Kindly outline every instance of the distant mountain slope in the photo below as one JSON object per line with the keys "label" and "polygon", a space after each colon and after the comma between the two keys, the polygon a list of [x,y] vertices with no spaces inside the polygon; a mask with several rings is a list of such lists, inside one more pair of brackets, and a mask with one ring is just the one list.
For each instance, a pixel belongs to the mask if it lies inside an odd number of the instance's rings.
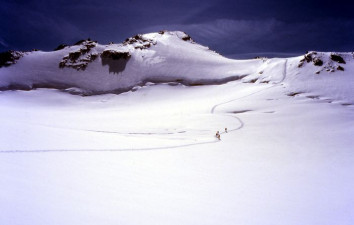
{"label": "distant mountain slope", "polygon": [[[353,60],[353,53],[321,53],[311,52],[303,56],[286,59],[271,59],[261,58],[249,60],[234,60],[226,58],[196,43],[184,32],[176,31],[172,32],[162,31],[163,32],[139,35],[129,38],[124,43],[103,45],[89,40],[83,40],[72,46],[61,45],[53,52],[34,51],[30,52],[6,52],[0,54],[0,90],[19,89],[29,89],[41,87],[75,90],[85,94],[96,94],[112,92],[118,93],[149,82],[177,82],[187,85],[196,85],[219,84],[234,80],[251,83],[271,83],[276,84],[282,82],[289,81],[297,91],[302,88],[307,89],[301,91],[312,91],[311,87],[326,88],[331,88],[335,87],[352,92],[354,67]],[[308,82],[315,83],[310,86]],[[328,85],[330,81],[333,85]]]}

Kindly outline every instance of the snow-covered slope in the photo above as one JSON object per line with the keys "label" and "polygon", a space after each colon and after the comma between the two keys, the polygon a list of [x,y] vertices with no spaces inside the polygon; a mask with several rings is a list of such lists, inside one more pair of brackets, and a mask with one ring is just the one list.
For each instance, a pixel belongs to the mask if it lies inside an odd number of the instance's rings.
{"label": "snow-covered slope", "polygon": [[[312,86],[317,90],[330,88],[329,92],[340,98],[345,97],[340,94],[345,92],[352,97],[351,86],[353,79],[354,66],[353,53],[321,53],[311,52],[303,56],[286,59],[271,59],[261,58],[250,60],[234,60],[228,59],[196,43],[185,33],[179,31],[173,32],[163,31],[161,32],[134,36],[119,44],[102,45],[89,40],[83,40],[72,46],[61,46],[58,51],[48,52],[37,51],[27,52],[14,52],[2,53],[0,68],[0,89],[4,90],[13,89],[29,89],[41,87],[64,89],[70,92],[77,92],[87,94],[94,94],[114,92],[121,92],[129,90],[135,86],[143,85],[147,82],[159,83],[166,82],[176,82],[188,85],[219,84],[234,80],[242,79],[243,82],[268,83],[280,83],[286,79],[294,85],[294,93],[311,91]],[[304,89],[299,91],[297,86]]]}
{"label": "snow-covered slope", "polygon": [[122,44],[101,45],[91,41],[83,41],[77,45],[66,47],[60,50],[52,52],[45,52],[37,51],[24,53],[17,63],[0,69],[0,87],[4,89],[8,87],[28,88],[35,87],[51,87],[64,88],[77,87],[88,93],[95,93],[126,90],[134,86],[142,84],[148,81],[161,82],[169,82],[178,81],[187,84],[202,84],[223,82],[239,78],[255,72],[256,66],[261,65],[261,60],[236,61],[225,58],[203,46],[194,43],[190,37],[182,32],[162,32],[135,36],[128,39]]}
{"label": "snow-covered slope", "polygon": [[[0,224],[65,225],[69,224],[88,225],[106,224],[147,225],[163,224],[174,225],[232,225],[236,224],[255,225],[352,225],[354,220],[354,75],[353,53],[329,53],[313,52],[294,58],[262,58],[242,61],[227,59],[195,43],[183,32],[162,32],[133,37],[120,44],[100,45],[89,40],[54,52],[8,52],[0,56],[0,86],[5,91],[0,91]],[[107,93],[101,95],[81,96],[62,91],[88,94]],[[215,137],[216,130],[221,132],[221,141]]]}

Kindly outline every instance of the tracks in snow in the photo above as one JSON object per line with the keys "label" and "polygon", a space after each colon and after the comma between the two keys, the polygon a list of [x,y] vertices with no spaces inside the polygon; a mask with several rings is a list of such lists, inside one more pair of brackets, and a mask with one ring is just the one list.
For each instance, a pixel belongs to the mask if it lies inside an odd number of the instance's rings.
{"label": "tracks in snow", "polygon": [[[150,151],[154,150],[173,149],[192,146],[210,144],[219,142],[219,141],[215,139],[216,140],[193,143],[181,145],[167,146],[158,147],[146,148],[131,148],[109,149],[53,149],[31,150],[8,150],[0,151],[0,153],[43,153],[66,152],[109,152],[132,151]],[[228,130],[229,133],[240,129],[243,128],[244,124],[242,120],[236,116],[226,115],[234,118],[238,121],[240,125],[238,127],[231,129]],[[215,114],[215,108],[221,105],[226,104],[231,101],[227,102],[221,103],[212,107],[211,112],[211,114]],[[113,134],[117,132],[105,131],[86,130],[84,131],[92,132],[96,132]],[[130,133],[133,134],[137,134],[154,135],[154,133]],[[222,134],[226,132],[221,132],[221,134]]]}
{"label": "tracks in snow", "polygon": [[[248,97],[259,93],[278,85],[282,83],[286,79],[287,75],[287,67],[288,59],[285,59],[284,62],[284,66],[283,70],[282,79],[277,82],[273,83],[275,84],[269,87],[252,93],[241,97],[224,102],[218,104],[213,106],[211,110],[211,114],[215,114],[215,109],[220,106],[223,105]],[[241,126],[237,128],[229,130],[229,132],[235,131],[240,129],[244,127],[244,122],[238,117],[234,115],[228,115],[238,120],[240,122]],[[221,134],[224,133],[226,132],[222,132]]]}
{"label": "tracks in snow", "polygon": [[[167,146],[163,147],[143,148],[132,148],[110,149],[55,149],[49,150],[51,149],[35,150],[8,150],[0,151],[0,153],[43,153],[66,152],[109,152],[132,151],[150,151],[154,150],[173,149],[192,146],[210,144],[220,142],[217,140],[212,141],[207,141],[195,143],[181,145]],[[219,106],[223,105],[251,96],[269,89],[274,87],[281,83],[286,79],[287,73],[287,59],[285,59],[284,65],[283,76],[281,80],[275,83],[271,86],[255,92],[227,101],[214,105],[211,109],[210,114],[216,114],[215,111]],[[243,121],[238,117],[234,115],[224,114],[220,115],[231,117],[238,121],[239,125],[238,127],[228,130],[228,133],[236,131],[242,129],[245,125]],[[95,132],[115,134],[119,134],[121,133],[110,131],[87,130],[85,131],[91,132]],[[145,133],[133,132],[135,133],[126,133],[132,135],[136,134],[145,135],[153,135],[158,133]],[[174,134],[172,133],[159,133],[160,134]],[[222,134],[226,132],[221,132]]]}
{"label": "tracks in snow", "polygon": [[[6,150],[0,151],[0,153],[45,153],[66,152],[121,152],[126,151],[124,152],[131,151],[150,151],[154,150],[173,149],[192,146],[210,144],[219,142],[220,141],[215,139],[213,140],[187,144],[168,146],[157,147],[147,148],[128,148],[100,149],[52,149],[30,150]],[[240,118],[233,116],[240,124],[241,125],[237,127],[232,129],[229,129],[229,133],[240,129],[244,126],[244,124]],[[116,132],[106,131],[84,130],[90,132],[94,132],[114,134],[121,134]],[[135,134],[154,135],[154,133],[132,133],[130,134]],[[214,105],[213,109],[215,110],[215,106]],[[226,132],[222,132],[220,133],[224,133]],[[61,128],[64,129],[66,128]]]}

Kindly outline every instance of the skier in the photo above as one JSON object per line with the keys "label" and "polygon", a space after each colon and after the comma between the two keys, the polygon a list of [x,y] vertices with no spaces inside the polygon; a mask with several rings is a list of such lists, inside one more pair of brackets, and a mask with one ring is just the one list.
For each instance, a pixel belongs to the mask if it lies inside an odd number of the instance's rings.
{"label": "skier", "polygon": [[217,131],[215,137],[216,135],[216,139],[217,137],[220,141],[221,139],[221,137],[219,131]]}
{"label": "skier", "polygon": [[226,127],[225,129],[225,133],[228,133],[228,131]]}

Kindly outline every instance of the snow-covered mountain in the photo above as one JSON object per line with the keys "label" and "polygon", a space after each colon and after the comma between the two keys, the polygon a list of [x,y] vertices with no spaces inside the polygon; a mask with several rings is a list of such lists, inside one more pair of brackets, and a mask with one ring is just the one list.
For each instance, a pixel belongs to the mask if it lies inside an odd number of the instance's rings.
{"label": "snow-covered mountain", "polygon": [[[162,32],[135,36],[120,44],[101,45],[87,39],[72,46],[60,46],[54,52],[4,52],[0,57],[0,224],[74,225],[157,225],[232,225],[236,224],[253,225],[352,225],[354,220],[354,64],[353,53],[336,53],[310,52],[299,57],[243,60],[228,59],[196,43],[184,32]],[[218,130],[221,135],[220,141],[215,135]]]}
{"label": "snow-covered mountain", "polygon": [[37,51],[24,53],[13,52],[12,62],[7,62],[7,67],[0,68],[0,88],[15,87],[26,89],[34,87],[51,87],[64,88],[77,87],[89,93],[97,93],[126,90],[149,81],[156,82],[171,82],[176,81],[188,84],[202,84],[218,82],[225,80],[240,78],[255,71],[254,64],[260,64],[261,60],[238,62],[225,58],[207,48],[193,42],[189,36],[182,32],[162,32],[135,36],[127,39],[124,43],[103,45],[88,40],[79,42],[73,46],[68,46],[53,52],[45,52]]}
{"label": "snow-covered mountain", "polygon": [[322,85],[323,80],[343,80],[347,83],[352,80],[352,76],[346,77],[353,72],[353,53],[321,53],[311,52],[303,56],[286,59],[271,59],[261,58],[249,60],[234,60],[226,58],[194,42],[186,33],[178,31],[174,32],[162,31],[161,32],[134,36],[119,44],[102,45],[90,40],[83,40],[72,46],[61,45],[53,52],[34,51],[30,52],[9,52],[1,54],[0,85],[1,90],[12,89],[29,89],[41,87],[49,87],[90,94],[125,91],[139,85],[143,85],[148,82],[158,83],[167,82],[176,82],[189,85],[218,84],[240,79],[244,82],[265,83],[278,83],[283,81],[288,74],[288,78],[297,82],[308,82],[308,80],[318,80],[318,85]]}

